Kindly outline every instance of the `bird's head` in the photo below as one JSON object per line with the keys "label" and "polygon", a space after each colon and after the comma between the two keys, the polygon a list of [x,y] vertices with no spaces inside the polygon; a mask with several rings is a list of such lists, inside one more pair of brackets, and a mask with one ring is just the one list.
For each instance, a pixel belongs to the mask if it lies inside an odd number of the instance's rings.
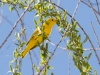
{"label": "bird's head", "polygon": [[50,19],[46,20],[46,24],[50,26],[54,26],[55,22],[56,24],[56,19],[54,18],[48,18]]}

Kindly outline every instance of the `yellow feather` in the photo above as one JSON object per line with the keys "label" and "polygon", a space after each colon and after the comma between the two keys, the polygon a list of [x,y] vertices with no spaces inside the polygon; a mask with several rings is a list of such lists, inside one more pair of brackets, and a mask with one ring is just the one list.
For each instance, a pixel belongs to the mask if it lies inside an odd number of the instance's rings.
{"label": "yellow feather", "polygon": [[20,57],[22,58],[26,57],[25,56],[29,51],[29,50],[33,49],[43,42],[47,37],[48,39],[49,34],[50,35],[52,28],[56,22],[56,19],[52,18],[48,18],[50,19],[46,20],[46,22],[44,22],[42,26],[38,27],[33,33],[29,39],[29,40],[26,45],[25,49],[21,52]]}

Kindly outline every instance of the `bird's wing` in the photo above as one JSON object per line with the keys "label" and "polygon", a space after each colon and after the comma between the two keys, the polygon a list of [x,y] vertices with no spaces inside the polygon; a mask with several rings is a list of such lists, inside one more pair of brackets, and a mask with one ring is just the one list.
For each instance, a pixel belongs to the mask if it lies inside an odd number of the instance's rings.
{"label": "bird's wing", "polygon": [[31,39],[35,38],[33,39],[35,39],[37,35],[38,36],[40,34],[40,30],[39,29],[41,28],[38,27],[32,34],[32,35],[29,39],[26,45],[31,41]]}

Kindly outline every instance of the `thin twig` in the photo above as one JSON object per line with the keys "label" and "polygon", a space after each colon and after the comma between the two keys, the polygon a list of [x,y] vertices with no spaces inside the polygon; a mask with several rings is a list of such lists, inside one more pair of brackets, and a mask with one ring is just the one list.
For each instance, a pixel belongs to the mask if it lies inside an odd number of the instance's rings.
{"label": "thin twig", "polygon": [[13,31],[16,27],[18,23],[22,18],[27,11],[30,6],[33,2],[34,0],[30,3],[29,3],[28,7],[26,9],[18,19],[15,23],[12,29],[4,41],[0,46],[0,48],[3,46],[8,39],[12,33]]}
{"label": "thin twig", "polygon": [[96,3],[98,10],[99,13],[99,9],[98,0],[96,0]]}
{"label": "thin twig", "polygon": [[68,75],[70,75],[70,64],[71,64],[70,60],[69,51],[67,52],[68,56]]}
{"label": "thin twig", "polygon": [[[83,50],[85,51],[92,50],[94,49],[92,48],[84,48]],[[57,46],[57,45],[48,40],[47,40],[50,44],[56,47]],[[59,48],[63,50],[67,50],[69,49],[59,46],[56,48]],[[95,48],[96,50],[100,50],[100,48]]]}
{"label": "thin twig", "polygon": [[[100,66],[100,60],[95,48],[91,40],[90,41],[90,37],[88,35],[78,22],[77,23],[78,25],[84,33],[88,38],[89,41],[94,51],[94,52]],[[75,18],[74,20],[76,21]]]}
{"label": "thin twig", "polygon": [[[33,74],[31,75],[34,75],[34,71],[33,64],[34,66],[33,62],[31,52],[29,51],[30,58],[32,66],[32,70]],[[20,20],[22,28],[24,28],[24,22],[21,20],[23,19]],[[20,17],[20,16],[16,8],[15,9],[17,13],[18,17]],[[26,34],[25,37],[26,42],[27,41],[26,36]],[[25,34],[25,32],[23,33]]]}
{"label": "thin twig", "polygon": [[[22,27],[23,28],[24,28],[24,24],[21,18],[20,20]],[[15,8],[15,9],[17,13],[18,17],[20,17],[18,10]]]}
{"label": "thin twig", "polygon": [[44,68],[40,69],[37,75],[41,75],[40,74],[42,71],[47,65],[54,54],[57,48],[61,42],[62,40],[62,38],[61,38],[54,50],[47,62],[43,67]]}
{"label": "thin twig", "polygon": [[[24,22],[21,20],[23,19],[20,20],[22,28],[24,28]],[[16,8],[15,9],[17,13],[18,17],[20,17],[19,13]],[[27,41],[25,32],[24,32],[25,40]],[[24,40],[24,37],[22,37],[23,38]]]}
{"label": "thin twig", "polygon": [[33,51],[32,50],[33,54],[36,59],[38,64],[39,64],[39,60],[34,50]]}
{"label": "thin twig", "polygon": [[[57,4],[59,7],[60,4],[60,0],[58,0]],[[58,9],[57,7],[56,9]]]}
{"label": "thin twig", "polygon": [[[54,54],[57,48],[61,42],[62,40],[62,38],[61,38],[54,50],[50,57],[50,59],[49,58],[45,66],[43,66],[43,67],[38,73],[38,75],[40,75],[40,74],[42,71],[46,66],[50,60]],[[93,48],[96,56],[98,60],[100,66],[100,61],[95,49],[89,37],[82,27],[81,27],[79,23],[77,21],[77,23],[84,33],[89,39],[89,41]],[[64,9],[54,3],[51,4],[53,4],[64,11],[66,11]],[[67,12],[68,15],[72,18],[72,16]],[[69,24],[66,29],[67,32],[69,26]],[[76,20],[73,18],[73,19],[75,22]]]}
{"label": "thin twig", "polygon": [[[3,15],[2,16],[12,27],[13,25],[14,24]],[[19,30],[16,28],[15,29],[18,33]]]}
{"label": "thin twig", "polygon": [[60,0],[58,0],[57,5],[60,5]]}
{"label": "thin twig", "polygon": [[[78,9],[79,5],[81,1],[82,0],[78,0],[78,1],[73,14],[70,20],[70,23],[72,21]],[[68,52],[68,75],[70,75],[70,62],[69,51]],[[68,25],[67,30],[69,27]]]}
{"label": "thin twig", "polygon": [[[32,70],[33,74],[31,75],[34,75],[34,71],[32,58],[30,50],[29,53],[32,66]],[[23,19],[20,20],[22,28],[24,28],[24,24],[22,20]],[[17,13],[18,17],[20,17],[19,13],[16,8],[15,9]],[[26,42],[27,41],[26,36],[26,34],[25,37]],[[25,34],[25,32],[23,33]]]}
{"label": "thin twig", "polygon": [[[74,21],[76,21],[78,25],[84,33],[88,38],[89,41],[94,51],[96,57],[99,63],[100,66],[100,60],[98,55],[97,54],[95,47],[94,48],[93,44],[88,35],[78,22],[73,18]],[[54,3],[53,4],[58,7],[64,11],[65,11],[63,8],[59,6]],[[67,13],[69,17],[72,17],[68,12]]]}
{"label": "thin twig", "polygon": [[71,18],[71,22],[72,21],[75,15],[77,10],[78,10],[79,5],[81,1],[82,0],[78,0],[76,7],[73,14]]}
{"label": "thin twig", "polygon": [[100,66],[100,60],[95,48],[93,44],[88,35],[85,31],[80,25],[77,21],[78,26],[82,29],[82,30],[86,36],[87,36],[90,43],[93,49],[96,56],[99,63]]}
{"label": "thin twig", "polygon": [[[50,44],[56,47],[57,45],[48,40],[47,40]],[[69,49],[65,48],[59,46],[56,48],[64,49],[62,50],[67,50]]]}
{"label": "thin twig", "polygon": [[[93,48],[85,48],[82,50],[86,51],[93,50]],[[94,49],[99,51],[100,49],[100,48],[96,48]]]}
{"label": "thin twig", "polygon": [[[85,2],[84,1],[80,1],[89,7],[91,8],[91,6]],[[99,15],[100,15],[99,11],[98,13],[93,7],[93,10]]]}
{"label": "thin twig", "polygon": [[32,66],[32,70],[33,74],[31,75],[34,75],[34,71],[33,64],[34,66],[31,54],[30,50],[29,52],[30,58]]}
{"label": "thin twig", "polygon": [[[77,23],[78,25],[84,33],[88,38],[91,45],[93,49],[99,63],[100,66],[100,61],[98,56],[96,52],[96,50],[93,45],[92,42],[87,34],[84,30],[80,25],[78,22]],[[45,66],[43,66],[43,67],[38,73],[38,75],[40,75],[40,74],[42,71],[46,66],[50,60],[54,54],[57,48],[61,42],[62,40],[62,38],[61,38],[54,50],[50,57],[50,59],[49,58]],[[59,6],[54,3],[51,4],[53,4],[64,11],[66,11],[61,7]],[[68,16],[70,16],[75,22],[76,20],[73,18],[72,17],[67,11]],[[69,24],[66,29],[67,32],[69,26]]]}
{"label": "thin twig", "polygon": [[[40,69],[37,75],[41,75],[40,74],[45,67],[46,67],[50,60],[53,56],[55,52],[57,49],[57,48],[61,42],[63,38],[63,36],[62,36],[60,40],[56,46],[50,57],[47,62],[43,67],[44,68]],[[66,35],[64,34],[68,31],[69,25],[68,25],[65,31],[66,31],[63,35]],[[53,5],[55,4],[51,2]],[[57,4],[57,6],[58,6],[58,5]]]}
{"label": "thin twig", "polygon": [[99,25],[100,25],[100,22],[96,14],[96,12],[95,12],[93,7],[90,1],[91,0],[88,0],[88,1],[93,12]]}
{"label": "thin twig", "polygon": [[98,37],[96,34],[96,33],[92,24],[92,21],[90,24],[94,33],[97,43],[98,43],[98,47],[100,48],[100,45]]}
{"label": "thin twig", "polygon": [[2,22],[2,18],[3,10],[0,10],[0,25]]}

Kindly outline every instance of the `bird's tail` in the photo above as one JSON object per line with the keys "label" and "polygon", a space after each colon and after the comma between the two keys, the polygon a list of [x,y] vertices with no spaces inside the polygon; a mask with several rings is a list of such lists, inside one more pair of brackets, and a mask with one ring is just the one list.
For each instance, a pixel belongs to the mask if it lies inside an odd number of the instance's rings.
{"label": "bird's tail", "polygon": [[21,52],[20,57],[23,58],[25,57],[29,50],[26,48]]}

